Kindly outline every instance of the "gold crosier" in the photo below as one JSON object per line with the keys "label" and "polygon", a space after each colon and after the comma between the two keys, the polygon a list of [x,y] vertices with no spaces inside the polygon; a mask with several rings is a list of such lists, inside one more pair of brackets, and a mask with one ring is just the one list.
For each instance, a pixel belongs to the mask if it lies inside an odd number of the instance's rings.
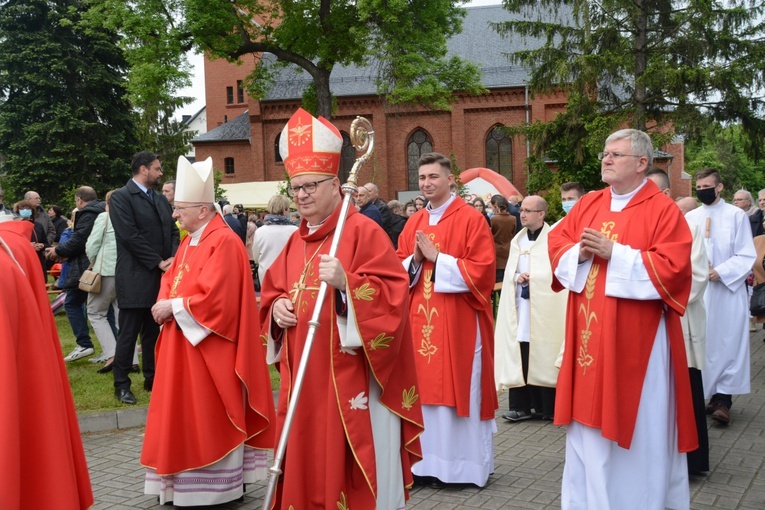
{"label": "gold crosier", "polygon": [[[583,370],[581,374],[585,375],[588,367],[593,363],[594,359],[588,349],[588,343],[591,336],[591,324],[593,320],[598,321],[597,314],[591,310],[591,301],[594,296],[597,278],[599,274],[600,264],[593,263],[587,277],[585,289],[586,307],[584,303],[580,304],[579,312],[584,314],[585,322],[585,329],[582,330],[580,335],[581,343],[577,360]],[[615,226],[615,221],[603,222],[600,232],[613,242],[617,242],[618,234],[613,234],[612,231]]]}

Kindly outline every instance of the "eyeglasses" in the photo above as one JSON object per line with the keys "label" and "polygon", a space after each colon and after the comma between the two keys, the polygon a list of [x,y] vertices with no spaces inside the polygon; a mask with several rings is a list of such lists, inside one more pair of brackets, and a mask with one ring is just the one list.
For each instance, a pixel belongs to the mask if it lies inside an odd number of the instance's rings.
{"label": "eyeglasses", "polygon": [[522,208],[518,211],[521,213],[535,213],[544,212],[541,210],[535,210]]}
{"label": "eyeglasses", "polygon": [[318,184],[327,181],[331,180],[335,177],[327,177],[327,178],[317,181],[305,183],[304,185],[300,186],[289,187],[287,190],[290,197],[295,197],[299,193],[301,189],[307,194],[310,195],[316,192]]}
{"label": "eyeglasses", "polygon": [[198,207],[203,207],[207,205],[208,204],[197,204],[199,205],[179,206],[172,206],[172,210],[175,211],[181,210]]}
{"label": "eyeglasses", "polygon": [[610,152],[606,151],[604,152],[600,152],[597,156],[600,161],[610,156],[613,159],[618,159],[624,157],[633,157],[640,158],[644,156],[625,154],[618,152]]}
{"label": "eyeglasses", "polygon": [[737,202],[748,201],[747,199],[743,198],[735,198],[734,197],[733,202]]}

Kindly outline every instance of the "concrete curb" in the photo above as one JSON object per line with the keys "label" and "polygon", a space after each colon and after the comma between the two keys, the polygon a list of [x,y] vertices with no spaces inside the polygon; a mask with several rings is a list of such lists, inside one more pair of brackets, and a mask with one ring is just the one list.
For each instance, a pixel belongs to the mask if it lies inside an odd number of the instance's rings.
{"label": "concrete curb", "polygon": [[[78,414],[78,420],[81,433],[94,433],[140,427],[145,426],[148,406],[139,406],[98,412],[82,413]],[[274,404],[278,406],[278,401],[279,391],[273,391]]]}

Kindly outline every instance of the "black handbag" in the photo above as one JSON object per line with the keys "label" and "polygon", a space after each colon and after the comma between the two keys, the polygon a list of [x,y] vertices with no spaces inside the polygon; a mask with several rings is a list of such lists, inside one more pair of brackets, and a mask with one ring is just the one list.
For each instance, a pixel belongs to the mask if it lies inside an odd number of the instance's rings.
{"label": "black handbag", "polygon": [[753,292],[752,296],[750,300],[750,314],[753,316],[759,316],[765,314],[765,283],[757,285],[753,287]]}

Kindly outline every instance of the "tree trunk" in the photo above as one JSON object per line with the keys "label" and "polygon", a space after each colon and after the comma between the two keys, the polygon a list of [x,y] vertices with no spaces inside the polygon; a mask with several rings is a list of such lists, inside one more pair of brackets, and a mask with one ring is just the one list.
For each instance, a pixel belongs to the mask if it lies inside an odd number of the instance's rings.
{"label": "tree trunk", "polygon": [[647,33],[648,17],[647,11],[649,2],[646,0],[635,0],[636,15],[635,24],[636,28],[635,41],[635,93],[634,97],[635,105],[635,109],[634,128],[645,131],[646,125],[646,87],[642,80],[647,68],[648,51],[647,47],[648,39]]}
{"label": "tree trunk", "polygon": [[328,119],[332,119],[332,96],[330,88],[330,70],[319,68],[314,76],[314,80],[316,89],[317,103],[317,115],[322,116]]}

